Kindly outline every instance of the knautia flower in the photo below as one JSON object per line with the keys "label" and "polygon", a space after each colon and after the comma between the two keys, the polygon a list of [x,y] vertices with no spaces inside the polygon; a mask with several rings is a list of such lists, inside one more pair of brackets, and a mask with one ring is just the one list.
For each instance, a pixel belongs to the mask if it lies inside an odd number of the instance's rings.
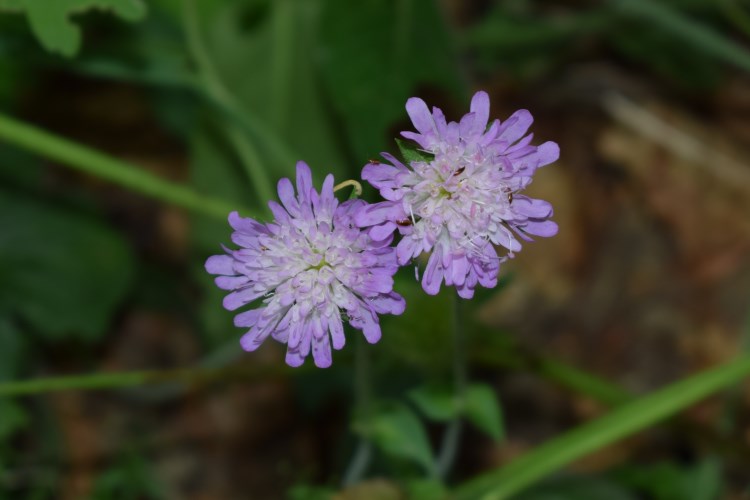
{"label": "knautia flower", "polygon": [[256,301],[258,306],[235,316],[235,326],[250,328],[241,339],[241,346],[249,352],[258,348],[269,335],[287,345],[286,362],[295,367],[301,365],[311,351],[316,365],[327,368],[332,362],[331,346],[340,350],[345,344],[342,316],[354,327],[362,331],[368,343],[376,343],[381,336],[378,314],[401,314],[405,308],[405,300],[393,290],[393,276],[398,268],[394,250],[388,237],[376,242],[354,223],[354,214],[367,205],[363,200],[351,200],[341,203],[334,197],[332,175],[327,176],[319,194],[313,187],[310,169],[303,161],[297,164],[297,195],[290,180],[285,178],[278,182],[278,195],[283,205],[270,201],[269,206],[275,218],[274,222],[262,223],[250,218],[242,218],[235,211],[229,215],[229,222],[233,229],[232,241],[240,247],[237,251],[225,248],[226,254],[209,257],[205,265],[207,272],[219,276],[214,280],[219,288],[232,291],[223,300],[223,306],[231,312]]}
{"label": "knautia flower", "polygon": [[[388,153],[382,153],[387,163],[373,161],[364,167],[362,177],[379,190],[385,201],[368,206],[358,213],[356,220],[361,227],[370,227],[370,235],[376,240],[390,238],[397,229],[402,236],[397,246],[398,263],[403,266],[424,252],[431,252],[422,279],[423,289],[430,294],[437,294],[442,283],[455,286],[462,298],[472,298],[476,285],[495,287],[500,264],[522,248],[519,239],[530,241],[532,236],[552,237],[557,231],[557,225],[549,219],[554,212],[549,202],[530,198],[518,193],[528,186],[536,169],[557,160],[560,148],[552,141],[537,146],[531,145],[533,134],[525,135],[533,120],[529,111],[519,110],[503,123],[495,119],[488,128],[489,96],[483,91],[473,96],[469,113],[458,122],[447,122],[442,111],[435,107],[431,113],[423,100],[410,97],[405,107],[418,132],[402,132],[403,136],[416,142],[424,158],[405,165]],[[506,247],[507,255],[498,255],[495,246]]]}

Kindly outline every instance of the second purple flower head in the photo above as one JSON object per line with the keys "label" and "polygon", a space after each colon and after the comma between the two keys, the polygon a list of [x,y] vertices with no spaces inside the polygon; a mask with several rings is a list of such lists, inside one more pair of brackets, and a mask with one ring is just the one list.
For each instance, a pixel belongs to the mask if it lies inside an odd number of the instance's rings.
{"label": "second purple flower head", "polygon": [[[524,196],[521,191],[529,185],[536,170],[559,159],[559,147],[553,142],[531,145],[533,134],[525,135],[533,120],[529,111],[519,110],[504,122],[495,120],[489,124],[489,97],[484,91],[474,94],[469,112],[458,122],[447,122],[439,107],[430,111],[424,101],[418,98],[408,99],[406,109],[418,132],[402,132],[403,136],[417,143],[425,159],[406,165],[387,153],[382,154],[388,163],[372,162],[364,167],[362,177],[379,190],[385,201],[366,207],[357,214],[356,221],[360,226],[370,228],[369,233],[374,240],[389,240],[396,230],[402,235],[397,247],[398,264],[405,265],[422,253],[431,252],[422,277],[422,286],[427,293],[435,295],[443,284],[455,286],[460,297],[471,298],[477,284],[490,288],[496,286],[500,263],[521,249],[519,239],[529,241],[535,236],[549,237],[557,233],[557,225],[550,220],[554,212],[549,202]],[[498,255],[495,246],[507,248],[507,255]]]}

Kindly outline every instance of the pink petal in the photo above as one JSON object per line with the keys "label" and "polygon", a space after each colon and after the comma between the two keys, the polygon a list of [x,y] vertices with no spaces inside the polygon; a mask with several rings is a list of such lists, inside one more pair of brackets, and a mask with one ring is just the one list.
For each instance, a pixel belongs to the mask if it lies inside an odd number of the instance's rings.
{"label": "pink petal", "polygon": [[234,259],[228,255],[216,255],[208,258],[205,264],[205,268],[208,273],[218,275],[235,275],[233,268]]}
{"label": "pink petal", "polygon": [[288,178],[283,178],[278,181],[277,188],[279,198],[286,209],[292,216],[299,216],[299,203],[295,196],[294,188],[291,182]]}
{"label": "pink petal", "polygon": [[490,110],[490,102],[488,94],[484,91],[480,91],[475,93],[471,101],[470,110],[475,115],[474,122],[474,128],[473,133],[483,133],[485,130],[488,122]]}
{"label": "pink petal", "polygon": [[533,118],[529,111],[521,109],[517,111],[503,123],[502,123],[497,137],[507,142],[509,146],[524,136],[524,135],[533,122]]}
{"label": "pink petal", "polygon": [[435,134],[435,124],[432,116],[425,102],[421,98],[412,97],[407,100],[406,105],[406,109],[416,129],[421,133],[425,135],[431,134]]}
{"label": "pink petal", "polygon": [[422,286],[426,293],[430,295],[435,295],[439,292],[443,278],[443,269],[441,261],[441,257],[437,252],[433,252],[430,257],[422,279]]}

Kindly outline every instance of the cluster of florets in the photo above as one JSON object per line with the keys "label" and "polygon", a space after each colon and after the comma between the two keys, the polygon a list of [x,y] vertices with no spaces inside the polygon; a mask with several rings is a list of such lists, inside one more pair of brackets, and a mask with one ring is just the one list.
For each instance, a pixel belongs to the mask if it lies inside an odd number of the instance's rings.
{"label": "cluster of florets", "polygon": [[[402,132],[404,137],[414,140],[425,154],[424,158],[405,165],[387,153],[382,154],[388,163],[372,162],[364,167],[362,177],[379,190],[385,201],[368,206],[357,214],[356,221],[362,228],[371,226],[370,233],[374,240],[389,239],[397,229],[402,237],[396,248],[399,265],[405,265],[421,254],[430,253],[422,279],[423,289],[430,294],[436,294],[443,283],[455,286],[460,297],[471,298],[478,283],[487,288],[496,286],[500,263],[522,248],[518,239],[530,240],[532,235],[551,236],[557,233],[557,225],[549,220],[553,210],[549,203],[519,194],[530,182],[535,170],[556,160],[559,154],[558,146],[552,142],[531,146],[532,133],[523,137],[533,120],[527,110],[518,111],[503,123],[495,119],[488,128],[489,99],[486,93],[478,92],[472,100],[471,111],[458,122],[447,122],[441,110],[434,107],[431,114],[423,100],[416,98],[409,99],[406,108],[418,133]],[[495,246],[504,247],[508,253],[500,257],[495,250]]]}
{"label": "cluster of florets", "polygon": [[[220,288],[231,291],[223,303],[230,311],[255,302],[258,306],[235,316],[236,326],[250,328],[240,341],[245,350],[255,350],[269,335],[287,345],[287,364],[298,367],[311,352],[317,367],[328,367],[332,361],[331,347],[341,349],[345,344],[344,321],[362,332],[371,344],[380,339],[379,314],[402,314],[406,301],[393,290],[393,277],[400,266],[409,265],[418,255],[430,253],[422,277],[423,290],[435,295],[443,284],[456,287],[459,297],[472,298],[476,284],[490,288],[496,286],[500,264],[522,248],[519,239],[530,241],[532,236],[553,236],[557,231],[550,203],[519,194],[529,184],[536,169],[557,160],[560,151],[554,142],[531,146],[532,134],[525,135],[533,119],[527,110],[516,111],[506,122],[494,121],[488,127],[489,97],[480,91],[472,99],[470,111],[458,122],[447,122],[440,108],[429,110],[423,100],[411,97],[405,106],[417,131],[401,133],[418,145],[408,166],[386,152],[382,154],[386,162],[372,161],[363,168],[362,177],[379,190],[385,201],[369,204],[357,199],[339,203],[334,195],[332,175],[327,176],[319,194],[313,187],[310,169],[303,161],[297,164],[297,194],[288,178],[279,181],[278,192],[282,205],[269,202],[275,221],[265,224],[231,213],[232,241],[241,248],[208,258],[206,266]],[[401,238],[395,247],[391,245],[397,232]],[[497,246],[506,249],[502,255],[497,253]]]}

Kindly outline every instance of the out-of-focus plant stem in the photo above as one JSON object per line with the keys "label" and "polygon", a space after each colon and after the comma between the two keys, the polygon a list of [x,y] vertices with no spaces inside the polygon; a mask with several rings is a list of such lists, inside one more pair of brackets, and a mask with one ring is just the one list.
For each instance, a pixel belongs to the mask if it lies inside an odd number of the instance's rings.
{"label": "out-of-focus plant stem", "polygon": [[746,12],[741,4],[741,0],[719,0],[718,4],[724,13],[727,20],[735,25],[739,29],[744,32],[745,35],[750,36],[750,15]]}
{"label": "out-of-focus plant stem", "polygon": [[602,378],[551,357],[541,355],[521,345],[514,345],[509,348],[485,349],[473,351],[470,356],[473,362],[489,366],[499,366],[513,370],[533,373],[560,386],[591,398],[608,406],[614,406],[625,403],[631,400],[633,396],[623,388]]}
{"label": "out-of-focus plant stem", "polygon": [[[358,335],[355,341],[356,345],[355,356],[354,391],[356,410],[359,414],[359,418],[366,422],[372,413],[372,386],[369,353],[364,339]],[[361,480],[367,471],[372,454],[372,441],[363,435],[359,440],[357,447],[343,477],[342,486],[347,487],[355,484]]]}
{"label": "out-of-focus plant stem", "polygon": [[643,19],[653,24],[690,44],[698,50],[702,51],[746,71],[750,71],[750,53],[742,46],[707,26],[692,19],[662,2],[651,0],[609,0],[623,14]]}
{"label": "out-of-focus plant stem", "polygon": [[83,375],[59,376],[19,381],[6,382],[0,383],[0,397],[19,396],[70,390],[92,390],[113,389],[147,385],[152,384],[162,384],[176,382],[184,384],[204,384],[213,383],[230,379],[250,379],[257,380],[291,373],[291,369],[284,365],[276,365],[264,366],[254,365],[250,366],[231,366],[220,368],[189,368],[173,370],[162,370],[104,373],[98,373]]}
{"label": "out-of-focus plant stem", "polygon": [[[189,188],[158,177],[136,166],[110,156],[96,150],[60,137],[0,113],[0,139],[10,144],[112,182],[155,199],[166,202],[197,212],[225,219],[228,213],[239,208],[197,193]],[[246,213],[253,213],[252,210],[242,209]]]}
{"label": "out-of-focus plant stem", "polygon": [[[464,401],[468,379],[467,369],[465,329],[463,328],[461,310],[461,299],[454,293],[453,302],[453,317],[452,334],[453,348],[452,352],[453,362],[453,373],[455,397],[461,405],[465,405]],[[437,469],[439,477],[444,478],[448,476],[455,460],[458,450],[463,423],[461,417],[457,417],[449,423],[443,436],[441,447],[437,459]]]}
{"label": "out-of-focus plant stem", "polygon": [[510,497],[573,461],[660,422],[725,387],[729,386],[750,375],[750,356],[746,355],[715,368],[681,380],[666,387],[622,405],[606,415],[572,430],[539,446],[497,470],[482,475],[468,482],[457,490],[455,496],[457,500],[465,499],[500,500]]}
{"label": "out-of-focus plant stem", "polygon": [[272,107],[274,111],[275,125],[279,130],[283,130],[291,116],[289,105],[290,87],[294,80],[293,72],[295,63],[294,58],[295,16],[296,0],[275,0],[271,5],[272,34],[273,40],[273,53],[271,69],[271,77],[272,81],[271,92]]}
{"label": "out-of-focus plant stem", "polygon": [[[218,72],[214,66],[200,32],[199,19],[195,0],[183,0],[183,21],[188,47],[196,65],[201,81],[209,97],[223,107],[238,110],[240,105],[223,83]],[[245,170],[262,205],[265,200],[271,200],[274,196],[271,181],[255,146],[250,139],[249,135],[244,133],[243,129],[233,122],[224,122],[223,128],[227,138],[235,150]]]}

